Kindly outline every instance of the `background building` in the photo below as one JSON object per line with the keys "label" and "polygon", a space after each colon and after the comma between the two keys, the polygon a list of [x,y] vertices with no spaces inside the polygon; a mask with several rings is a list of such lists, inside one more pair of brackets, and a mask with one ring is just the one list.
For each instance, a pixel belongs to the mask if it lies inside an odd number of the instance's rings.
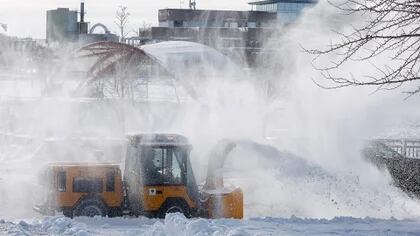
{"label": "background building", "polygon": [[77,18],[78,20],[78,15],[77,11],[73,11],[67,8],[59,8],[55,10],[51,10],[47,11],[47,27],[46,31],[47,33],[46,38],[48,43],[61,42],[65,41],[68,42],[75,41],[78,37],[79,32]]}
{"label": "background building", "polygon": [[277,14],[278,23],[282,24],[286,24],[291,23],[297,19],[305,8],[311,7],[317,4],[318,0],[264,0],[258,1],[248,3],[256,10],[261,11],[272,12]]}
{"label": "background building", "polygon": [[[76,43],[83,44],[95,42],[100,41],[119,41],[119,37],[108,30],[105,25],[99,23],[94,25],[89,29],[89,22],[85,22],[85,5],[83,1],[80,6],[80,18],[78,22],[78,12],[75,10],[71,10],[68,8],[59,8],[55,10],[51,10],[47,11],[47,30],[46,28],[47,35],[46,39],[48,44]],[[94,30],[99,27],[99,28],[103,28],[104,32],[102,33],[95,33]]]}
{"label": "background building", "polygon": [[180,9],[163,9],[159,11],[159,27],[151,27],[150,41],[185,41],[196,42],[207,45],[216,49],[233,58],[249,64],[253,64],[256,57],[255,52],[261,50],[265,42],[273,33],[275,26],[277,17],[276,13],[260,11],[232,11],[210,10]]}

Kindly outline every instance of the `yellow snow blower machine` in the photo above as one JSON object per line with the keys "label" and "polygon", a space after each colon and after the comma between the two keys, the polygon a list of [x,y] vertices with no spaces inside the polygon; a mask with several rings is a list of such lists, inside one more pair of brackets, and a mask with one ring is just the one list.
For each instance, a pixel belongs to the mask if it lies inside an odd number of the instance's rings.
{"label": "yellow snow blower machine", "polygon": [[216,174],[218,169],[222,168],[227,155],[236,145],[231,142],[225,141],[218,144],[209,163],[206,183],[201,187],[197,185],[190,161],[191,146],[186,138],[180,135],[165,134],[129,135],[123,172],[119,164],[95,163],[57,163],[49,164],[43,172],[44,182],[49,186],[43,203],[33,208],[38,212],[47,216],[61,211],[66,217],[85,216],[106,216],[113,217],[126,215],[155,217],[164,218],[167,213],[179,212],[188,217],[223,218],[232,218],[239,219],[243,218],[243,194],[241,188],[228,189],[223,186],[223,177]]}

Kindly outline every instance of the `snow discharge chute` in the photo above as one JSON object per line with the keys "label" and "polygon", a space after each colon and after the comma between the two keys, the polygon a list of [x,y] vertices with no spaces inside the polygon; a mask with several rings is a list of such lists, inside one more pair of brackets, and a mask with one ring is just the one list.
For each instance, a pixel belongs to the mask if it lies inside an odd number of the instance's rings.
{"label": "snow discharge chute", "polygon": [[243,218],[243,193],[240,188],[228,189],[224,187],[223,178],[223,174],[221,171],[230,152],[237,146],[236,142],[229,140],[220,140],[212,150],[208,165],[207,177],[202,192],[208,199],[207,207],[209,214],[212,218],[218,218],[222,217],[231,218]]}
{"label": "snow discharge chute", "polygon": [[211,152],[211,156],[209,160],[207,174],[206,183],[205,181],[204,189],[209,190],[224,189],[223,176],[219,170],[222,169],[229,153],[238,145],[234,141],[224,139],[218,142]]}

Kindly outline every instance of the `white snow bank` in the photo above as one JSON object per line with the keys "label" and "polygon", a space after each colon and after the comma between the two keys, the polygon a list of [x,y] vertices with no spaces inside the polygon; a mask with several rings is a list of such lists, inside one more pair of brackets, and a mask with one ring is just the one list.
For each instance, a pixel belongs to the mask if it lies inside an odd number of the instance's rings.
{"label": "white snow bank", "polygon": [[32,222],[23,220],[16,222],[9,222],[4,220],[0,220],[0,234],[4,233],[11,235],[63,235],[82,236],[86,236],[90,234],[85,230],[86,226],[83,224],[76,222],[71,219],[64,217],[47,217],[41,220],[33,220]]}
{"label": "white snow bank", "polygon": [[232,236],[263,235],[372,235],[420,235],[420,219],[410,220],[398,220],[393,218],[386,220],[367,218],[337,217],[330,220],[322,219],[307,219],[294,217],[288,218],[253,218],[245,220],[219,219],[186,219],[182,214],[169,214],[165,220],[151,219],[142,217],[138,218],[82,218],[70,219],[62,217],[48,217],[41,220],[25,221],[23,220],[15,222],[0,220],[0,235],[6,234],[13,235],[74,235],[78,236],[87,235],[129,235],[164,236],[175,235],[184,236],[197,235],[201,236],[212,235],[217,236],[221,235]]}
{"label": "white snow bank", "polygon": [[254,218],[247,220],[241,220],[219,219],[215,220],[199,219],[189,220],[178,214],[172,214],[167,216],[164,222],[156,222],[144,235],[178,235],[182,236],[195,235],[228,235],[230,236],[237,235],[325,235],[392,235],[411,234],[416,235],[420,234],[420,222],[413,220],[400,221],[393,218],[388,220],[384,220],[369,218],[336,217],[331,220],[321,219],[304,219],[295,217],[287,218]]}
{"label": "white snow bank", "polygon": [[192,220],[186,219],[183,215],[179,214],[171,214],[167,216],[163,222],[158,221],[143,235],[159,235],[163,236],[170,235],[180,235],[184,236],[191,235],[248,235],[247,232],[240,229],[243,226],[241,221],[229,220],[226,219],[222,220],[193,219]]}
{"label": "white snow bank", "polygon": [[141,235],[159,235],[163,236],[170,235],[178,235],[182,236],[197,235],[227,235],[231,236],[264,235],[358,235],[394,235],[409,234],[416,235],[420,234],[420,221],[412,220],[408,220],[400,221],[393,218],[388,220],[383,220],[371,218],[367,218],[337,217],[331,220],[321,219],[305,219],[294,217],[288,219],[284,218],[255,218],[247,220],[242,220],[220,219],[215,220],[199,219],[186,219],[183,215],[177,214],[169,214],[164,221],[158,221]]}

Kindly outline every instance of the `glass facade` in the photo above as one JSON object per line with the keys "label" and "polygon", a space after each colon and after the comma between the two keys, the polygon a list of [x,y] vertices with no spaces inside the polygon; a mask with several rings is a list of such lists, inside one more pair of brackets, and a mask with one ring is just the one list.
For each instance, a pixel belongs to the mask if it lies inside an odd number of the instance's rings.
{"label": "glass facade", "polygon": [[256,10],[259,11],[273,12],[277,12],[278,6],[278,4],[276,3],[272,3],[270,4],[256,5]]}
{"label": "glass facade", "polygon": [[277,12],[278,23],[285,24],[290,23],[298,19],[298,18],[304,9],[313,6],[319,1],[315,0],[278,0],[276,1],[263,1],[251,3],[251,4],[256,6],[256,10],[258,11]]}

